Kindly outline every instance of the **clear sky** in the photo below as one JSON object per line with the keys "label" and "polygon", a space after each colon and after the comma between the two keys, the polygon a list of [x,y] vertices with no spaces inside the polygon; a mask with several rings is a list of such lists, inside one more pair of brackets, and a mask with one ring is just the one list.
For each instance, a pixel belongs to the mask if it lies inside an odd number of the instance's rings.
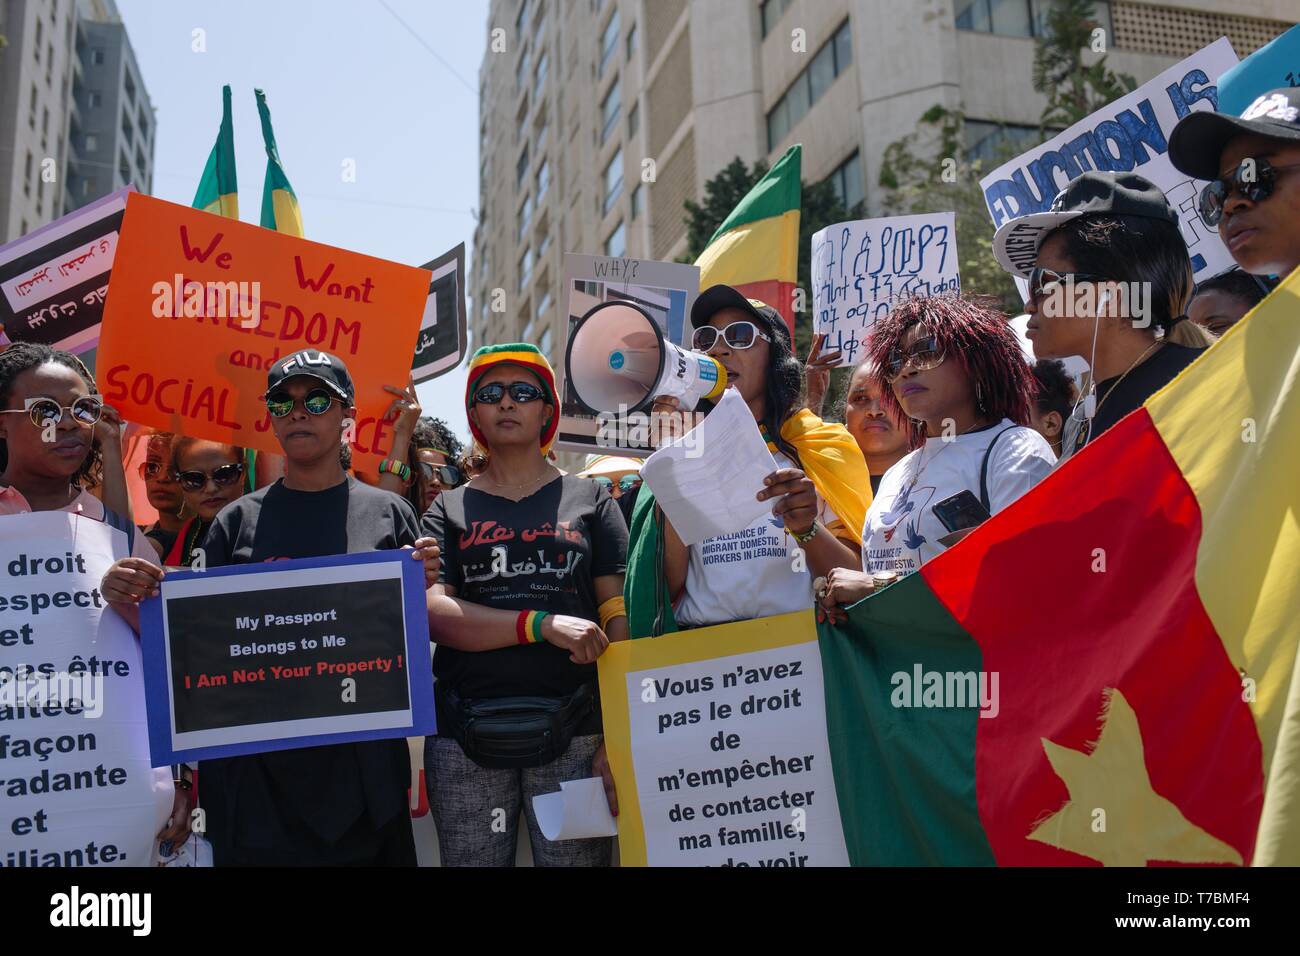
{"label": "clear sky", "polygon": [[[487,0],[203,0],[117,0],[156,113],[154,195],[189,205],[221,122],[221,85],[231,84],[242,220],[257,223],[266,163],[253,89],[265,89],[281,157],[300,203],[306,235],[313,240],[417,266],[463,242],[471,249],[478,192],[478,71],[487,41]],[[463,439],[469,439],[463,406],[464,372],[460,369],[418,389],[425,412],[444,418]],[[344,161],[355,160],[356,182],[344,181]],[[207,52],[195,52],[194,30],[202,30]]]}

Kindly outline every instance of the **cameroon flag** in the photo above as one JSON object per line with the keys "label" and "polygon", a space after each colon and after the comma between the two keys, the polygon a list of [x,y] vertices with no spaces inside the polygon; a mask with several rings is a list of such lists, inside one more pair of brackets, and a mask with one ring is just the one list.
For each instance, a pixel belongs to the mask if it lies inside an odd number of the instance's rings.
{"label": "cameroon flag", "polygon": [[785,319],[793,337],[795,316],[793,296],[797,278],[801,199],[801,144],[791,147],[734,209],[717,230],[695,263],[701,270],[700,289],[722,284],[735,287],[748,298],[760,300],[774,307]]}
{"label": "cameroon flag", "polygon": [[268,161],[263,191],[260,226],[298,237],[305,236],[298,201],[281,163],[264,92],[256,89],[255,94]]}
{"label": "cameroon flag", "polygon": [[218,136],[207,161],[192,206],[219,215],[238,220],[238,194],[231,108],[231,87],[227,84],[223,89],[223,114]]}
{"label": "cameroon flag", "polygon": [[[1299,271],[1173,382],[1006,510],[917,573],[850,608],[846,627],[820,629],[830,746],[850,859],[857,864],[1218,865],[1300,864],[1300,421],[1300,280]],[[970,706],[975,688],[983,691],[982,706]]]}

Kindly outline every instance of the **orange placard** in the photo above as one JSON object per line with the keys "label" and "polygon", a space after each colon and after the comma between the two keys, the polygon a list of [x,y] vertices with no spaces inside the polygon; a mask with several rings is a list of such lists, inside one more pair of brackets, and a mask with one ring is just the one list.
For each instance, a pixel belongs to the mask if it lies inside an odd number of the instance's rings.
{"label": "orange placard", "polygon": [[262,397],[270,364],[302,348],[336,353],[346,363],[355,383],[357,414],[353,451],[356,468],[373,471],[391,450],[392,426],[381,419],[393,399],[383,385],[405,386],[431,280],[428,271],[327,246],[134,193],[128,201],[107,296],[96,363],[98,385],[105,398],[128,420],[158,429],[280,454]]}

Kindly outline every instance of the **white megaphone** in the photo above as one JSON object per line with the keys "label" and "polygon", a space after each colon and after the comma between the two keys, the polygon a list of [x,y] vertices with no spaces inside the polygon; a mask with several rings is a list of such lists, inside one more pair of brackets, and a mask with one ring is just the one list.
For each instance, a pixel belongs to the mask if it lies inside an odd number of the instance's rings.
{"label": "white megaphone", "polygon": [[660,396],[673,396],[685,410],[693,410],[701,399],[714,400],[721,396],[726,386],[726,371],[716,360],[700,352],[684,350],[667,339],[658,324],[645,310],[631,303],[616,301],[596,305],[580,319],[570,338],[566,354],[566,377],[577,399],[595,413],[624,413],[642,410]]}

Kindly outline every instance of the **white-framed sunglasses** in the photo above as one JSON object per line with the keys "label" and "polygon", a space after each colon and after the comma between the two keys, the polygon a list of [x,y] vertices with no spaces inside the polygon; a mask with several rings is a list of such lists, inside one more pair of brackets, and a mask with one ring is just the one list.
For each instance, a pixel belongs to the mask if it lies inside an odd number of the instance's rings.
{"label": "white-framed sunglasses", "polygon": [[713,326],[702,326],[693,332],[693,347],[696,351],[707,352],[713,348],[720,337],[730,348],[743,350],[752,347],[758,338],[771,343],[773,339],[757,327],[751,320],[741,320],[729,324],[720,330]]}

